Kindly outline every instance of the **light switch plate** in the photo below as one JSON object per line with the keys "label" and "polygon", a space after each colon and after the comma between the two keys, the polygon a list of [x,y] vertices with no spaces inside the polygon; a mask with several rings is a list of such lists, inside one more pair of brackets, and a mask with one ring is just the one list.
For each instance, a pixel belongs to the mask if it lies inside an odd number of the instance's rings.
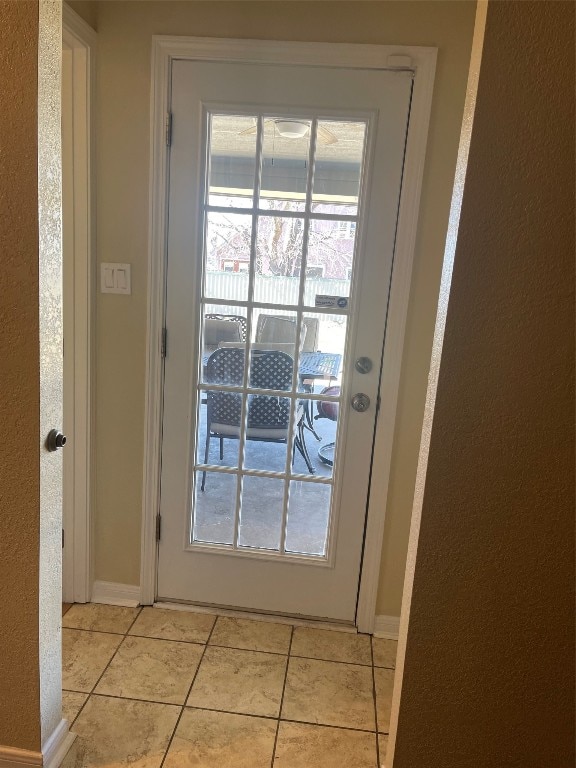
{"label": "light switch plate", "polygon": [[124,263],[101,263],[101,293],[131,294],[131,265]]}

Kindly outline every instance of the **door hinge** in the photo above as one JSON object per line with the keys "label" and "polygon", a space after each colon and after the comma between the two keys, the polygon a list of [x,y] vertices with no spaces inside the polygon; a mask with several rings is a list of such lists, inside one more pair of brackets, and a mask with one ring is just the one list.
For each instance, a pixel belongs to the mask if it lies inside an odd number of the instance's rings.
{"label": "door hinge", "polygon": [[171,112],[167,112],[166,117],[166,122],[165,126],[166,132],[166,146],[169,147],[171,146],[172,138],[172,128],[173,120]]}
{"label": "door hinge", "polygon": [[62,548],[64,548],[65,544],[65,532],[63,528],[62,530]]}
{"label": "door hinge", "polygon": [[161,517],[159,513],[156,518],[156,541],[159,542],[161,538]]}
{"label": "door hinge", "polygon": [[376,401],[376,414],[378,414],[380,409],[381,403],[381,397],[382,396],[378,395]]}
{"label": "door hinge", "polygon": [[167,329],[164,327],[161,332],[161,356],[162,358],[166,358],[167,352]]}

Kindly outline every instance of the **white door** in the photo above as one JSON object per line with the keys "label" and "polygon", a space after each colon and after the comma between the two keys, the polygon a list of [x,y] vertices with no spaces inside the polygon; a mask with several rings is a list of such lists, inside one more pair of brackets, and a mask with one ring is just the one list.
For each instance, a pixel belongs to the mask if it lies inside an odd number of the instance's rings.
{"label": "white door", "polygon": [[412,82],[408,73],[314,67],[174,61],[171,73],[172,140],[169,159],[170,177],[166,304],[166,344],[157,599],[171,600],[352,622],[355,616],[389,286]]}

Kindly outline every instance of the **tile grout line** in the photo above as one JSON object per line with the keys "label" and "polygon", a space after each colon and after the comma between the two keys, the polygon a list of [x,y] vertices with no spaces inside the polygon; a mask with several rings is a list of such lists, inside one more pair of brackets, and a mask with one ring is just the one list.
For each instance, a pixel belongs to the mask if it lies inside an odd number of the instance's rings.
{"label": "tile grout line", "polygon": [[186,709],[186,704],[190,696],[192,689],[197,677],[207,649],[208,648],[208,644],[216,626],[219,617],[216,617],[208,636],[205,644],[192,680],[187,692],[184,698],[182,706],[166,748],[160,764],[159,768],[163,768],[166,759],[182,717]]}
{"label": "tile grout line", "polygon": [[126,631],[122,636],[122,639],[115,650],[95,684],[90,692],[90,696],[94,693],[96,688],[109,668],[112,662],[116,656],[119,650],[128,636],[128,633],[137,619],[142,609],[140,606],[136,615],[130,625]]}
{"label": "tile grout line", "polygon": [[[139,605],[136,615],[128,628],[124,634],[122,634],[122,639],[115,650],[98,679],[92,688],[88,693],[88,696],[73,720],[71,725],[76,721],[86,706],[97,686],[108,669],[111,663],[127,636],[127,632],[132,628],[143,608]],[[119,633],[106,633],[109,634],[121,634]]]}
{"label": "tile grout line", "polygon": [[[163,637],[149,634],[123,633],[103,630],[87,629],[80,627],[63,627],[63,629],[74,631],[91,632],[97,634],[109,634],[118,635],[134,638],[158,640],[166,642],[203,646],[208,644],[201,641],[187,640]],[[332,659],[319,656],[307,656],[302,654],[292,653],[292,658],[299,658],[312,661],[320,661],[332,663],[364,667],[371,667],[394,670],[395,667],[386,666],[369,663],[363,663],[356,661],[346,661],[339,659]],[[210,647],[266,654],[280,656],[285,656],[288,654],[278,651],[269,651],[258,648],[249,648],[215,643],[211,643]]]}
{"label": "tile grout line", "polygon": [[[315,721],[303,720],[299,720],[291,718],[279,718],[275,716],[256,714],[252,713],[198,706],[197,705],[191,706],[184,705],[185,710],[195,710],[233,715],[258,719],[263,719],[288,723],[306,725],[322,728],[327,728],[367,734],[376,734],[374,730],[345,725],[340,725]],[[121,696],[107,693],[94,693],[88,695],[92,697],[109,698],[121,701],[129,701],[167,706],[170,707],[182,707],[182,705],[155,700]],[[68,692],[85,694],[85,692],[77,691],[68,691]],[[389,735],[381,732],[381,735]]]}
{"label": "tile grout line", "polygon": [[[96,634],[110,634],[114,635],[127,636],[127,632],[113,631],[81,627],[72,627],[63,625],[62,628],[71,631],[86,632],[90,632]],[[130,626],[132,626],[133,622]]]}
{"label": "tile grout line", "polygon": [[271,760],[271,768],[273,768],[275,760],[278,739],[282,713],[283,704],[291,655],[291,651],[295,628],[293,624],[291,627],[291,631],[286,662],[286,666],[279,709],[275,735]]}
{"label": "tile grout line", "polygon": [[376,685],[375,672],[374,659],[373,636],[370,636],[370,645],[372,664],[372,676],[373,698],[375,725],[376,734],[375,732],[376,746],[376,767],[379,768],[381,763],[380,758],[379,739],[377,706],[376,697]]}

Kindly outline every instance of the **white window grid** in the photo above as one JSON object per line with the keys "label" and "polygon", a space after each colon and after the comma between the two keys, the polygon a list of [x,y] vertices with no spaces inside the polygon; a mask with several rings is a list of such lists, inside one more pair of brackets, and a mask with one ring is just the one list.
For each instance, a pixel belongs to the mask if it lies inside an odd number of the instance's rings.
{"label": "white window grid", "polygon": [[[338,468],[339,451],[335,451],[335,460],[331,477],[293,472],[291,459],[294,447],[295,419],[298,403],[303,400],[341,403],[343,397],[298,391],[300,347],[295,345],[292,385],[290,390],[259,389],[249,386],[252,325],[254,310],[288,312],[296,316],[295,339],[300,338],[303,314],[349,315],[349,308],[324,308],[308,305],[304,302],[307,273],[307,263],[310,222],[323,220],[337,222],[341,233],[344,226],[348,236],[353,237],[360,217],[361,199],[358,199],[357,214],[328,213],[312,212],[313,191],[318,122],[318,117],[301,118],[311,121],[305,204],[304,210],[294,211],[271,210],[259,207],[263,154],[263,128],[267,115],[261,114],[254,118],[257,124],[255,178],[251,207],[220,206],[209,203],[209,161],[206,166],[203,211],[203,233],[206,231],[207,216],[211,212],[244,214],[251,217],[251,234],[248,289],[247,300],[227,299],[206,295],[204,275],[201,281],[201,295],[199,304],[200,328],[206,308],[215,305],[244,313],[247,321],[245,366],[242,386],[202,382],[202,376],[198,376],[197,401],[200,407],[204,395],[209,391],[235,392],[242,395],[238,457],[238,466],[206,464],[195,460],[193,467],[193,495],[196,491],[197,473],[212,472],[237,476],[233,544],[200,541],[193,538],[195,508],[192,504],[191,544],[208,544],[219,549],[257,552],[263,549],[239,545],[242,491],[242,477],[247,476],[269,478],[282,480],[284,484],[280,544],[278,550],[263,550],[268,554],[284,557],[294,554],[313,559],[325,559],[330,543],[326,540],[324,556],[288,552],[286,548],[290,484],[294,482],[327,485],[333,488]],[[291,305],[254,301],[257,226],[260,217],[298,218],[304,220],[304,227],[299,275],[299,291],[297,304]],[[244,452],[246,439],[247,404],[248,394],[284,397],[290,401],[290,412],[285,467],[284,472],[244,467]],[[210,158],[210,142],[212,117],[223,113],[207,112],[208,136],[207,158]],[[203,271],[206,262],[205,237],[202,252]],[[338,446],[341,431],[339,422],[335,441]],[[200,421],[198,411],[194,427],[196,434]],[[348,279],[352,280],[353,268],[348,270]],[[354,263],[356,259],[357,239],[354,248]],[[331,507],[334,500],[331,494]]]}

